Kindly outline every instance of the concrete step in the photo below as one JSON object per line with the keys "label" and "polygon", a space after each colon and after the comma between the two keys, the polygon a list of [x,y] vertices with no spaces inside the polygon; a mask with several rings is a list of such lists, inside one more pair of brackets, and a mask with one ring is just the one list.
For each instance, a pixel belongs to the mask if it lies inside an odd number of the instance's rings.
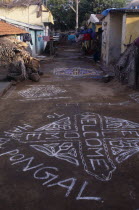
{"label": "concrete step", "polygon": [[0,82],[0,97],[4,95],[12,85],[12,83],[10,82]]}

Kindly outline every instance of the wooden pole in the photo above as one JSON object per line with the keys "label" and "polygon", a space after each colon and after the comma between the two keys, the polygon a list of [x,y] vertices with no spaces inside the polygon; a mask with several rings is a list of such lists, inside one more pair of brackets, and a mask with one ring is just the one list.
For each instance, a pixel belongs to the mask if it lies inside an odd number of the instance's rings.
{"label": "wooden pole", "polygon": [[79,25],[79,0],[76,0],[76,31],[78,31]]}

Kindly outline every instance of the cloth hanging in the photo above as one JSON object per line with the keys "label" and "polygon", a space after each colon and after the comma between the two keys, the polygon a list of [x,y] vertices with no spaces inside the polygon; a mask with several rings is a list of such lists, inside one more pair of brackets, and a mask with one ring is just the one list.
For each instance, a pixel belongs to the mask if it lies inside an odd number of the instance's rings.
{"label": "cloth hanging", "polygon": [[87,41],[91,40],[91,36],[88,32],[88,34],[84,34],[83,40]]}
{"label": "cloth hanging", "polygon": [[24,34],[23,37],[23,42],[30,42],[32,46],[33,44],[31,34],[27,33],[28,34]]}
{"label": "cloth hanging", "polygon": [[74,34],[70,34],[72,35],[68,35],[68,41],[75,41],[76,37]]}
{"label": "cloth hanging", "polygon": [[97,36],[96,32],[92,32],[91,34],[91,38],[94,39],[96,39],[96,34]]}
{"label": "cloth hanging", "polygon": [[80,34],[78,38],[77,37],[77,42],[82,41],[84,36],[83,34]]}
{"label": "cloth hanging", "polygon": [[43,36],[43,40],[47,42],[50,41],[50,37],[48,36]]}

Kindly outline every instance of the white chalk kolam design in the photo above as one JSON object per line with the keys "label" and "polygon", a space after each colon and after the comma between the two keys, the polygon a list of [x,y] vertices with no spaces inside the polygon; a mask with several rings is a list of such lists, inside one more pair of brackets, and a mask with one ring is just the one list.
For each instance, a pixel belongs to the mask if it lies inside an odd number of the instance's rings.
{"label": "white chalk kolam design", "polygon": [[6,138],[0,137],[0,147],[1,149],[3,145],[7,144],[10,140],[10,138]]}
{"label": "white chalk kolam design", "polygon": [[71,117],[64,115],[59,115],[55,113],[52,115],[48,115],[48,119],[51,119],[52,122],[41,127],[35,129],[29,125],[18,126],[12,130],[5,132],[5,138],[12,138],[20,143],[29,144],[30,148],[34,149],[36,152],[40,152],[50,158],[53,158],[58,161],[63,161],[68,164],[73,165],[77,168],[80,166],[86,173],[95,178],[102,181],[108,181],[112,178],[112,174],[116,169],[117,164],[120,164],[139,152],[139,124],[126,120],[117,118],[102,116],[98,115],[100,114],[86,112],[81,114],[71,116]]}
{"label": "white chalk kolam design", "polygon": [[23,97],[28,99],[33,98],[39,98],[50,97],[57,96],[59,94],[66,93],[67,91],[59,87],[52,85],[48,85],[44,86],[36,86],[28,88],[25,90],[19,91],[19,95],[21,95]]}
{"label": "white chalk kolam design", "polygon": [[54,69],[54,74],[59,76],[63,76],[78,77],[89,77],[98,78],[102,78],[102,71],[99,71],[95,69],[88,69],[77,67],[73,67],[75,68],[58,68]]}
{"label": "white chalk kolam design", "polygon": [[131,99],[138,103],[139,103],[139,93],[136,93],[129,95]]}
{"label": "white chalk kolam design", "polygon": [[76,149],[73,147],[73,143],[69,142],[64,142],[66,143],[57,143],[47,144],[43,144],[43,146],[37,145],[32,145],[33,148],[41,152],[42,152],[51,157],[55,157],[59,159],[64,160],[71,163],[76,165],[77,166],[79,165],[79,161],[76,159],[77,155]]}

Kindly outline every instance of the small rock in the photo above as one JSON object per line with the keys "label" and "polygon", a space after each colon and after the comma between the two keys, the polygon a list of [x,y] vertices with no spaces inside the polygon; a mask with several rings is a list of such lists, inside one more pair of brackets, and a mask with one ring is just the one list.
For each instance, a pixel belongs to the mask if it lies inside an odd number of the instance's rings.
{"label": "small rock", "polygon": [[40,71],[37,73],[41,76],[45,74],[41,71]]}
{"label": "small rock", "polygon": [[35,82],[39,82],[40,78],[39,74],[37,73],[32,73],[29,78],[31,78],[29,79]]}
{"label": "small rock", "polygon": [[102,80],[103,80],[104,83],[108,83],[109,82],[113,79],[114,79],[114,76],[106,75],[105,75]]}
{"label": "small rock", "polygon": [[15,86],[16,86],[18,82],[16,81],[12,81],[12,85]]}

